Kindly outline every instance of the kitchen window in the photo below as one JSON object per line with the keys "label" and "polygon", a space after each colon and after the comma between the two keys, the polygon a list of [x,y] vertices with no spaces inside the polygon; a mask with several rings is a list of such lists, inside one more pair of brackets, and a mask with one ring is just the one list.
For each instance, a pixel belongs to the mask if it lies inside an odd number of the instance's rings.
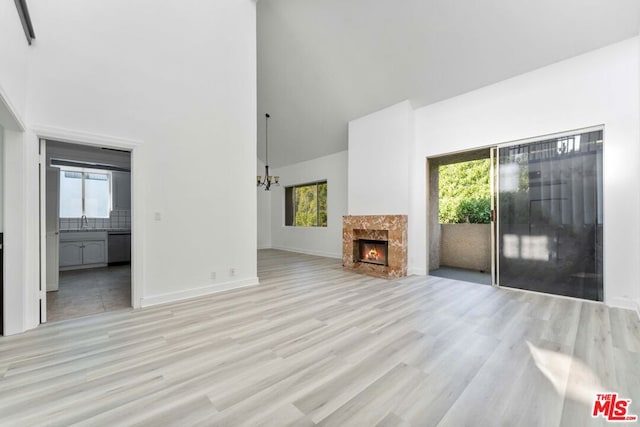
{"label": "kitchen window", "polygon": [[316,182],[300,185],[285,187],[285,225],[290,226],[315,227],[327,227],[327,181]]}
{"label": "kitchen window", "polygon": [[111,207],[111,173],[94,171],[90,172],[82,171],[61,169],[60,174],[60,218],[109,218]]}

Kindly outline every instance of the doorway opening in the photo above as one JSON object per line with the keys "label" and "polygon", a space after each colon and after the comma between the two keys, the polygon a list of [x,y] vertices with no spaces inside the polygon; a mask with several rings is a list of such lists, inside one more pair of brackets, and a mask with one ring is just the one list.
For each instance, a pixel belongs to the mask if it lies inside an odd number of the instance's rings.
{"label": "doorway opening", "polygon": [[[429,274],[461,280],[597,301],[604,301],[603,248],[603,151],[604,127],[600,126],[497,145],[496,147],[428,159],[429,181]],[[466,200],[447,207],[446,197],[453,195]],[[455,185],[443,181],[451,171],[455,172]],[[447,224],[448,218],[453,218],[453,224]]]}
{"label": "doorway opening", "polygon": [[498,211],[497,234],[497,284],[503,286],[603,302],[603,127],[597,127],[541,138],[527,142],[517,142],[499,146],[497,152],[497,207]]}
{"label": "doorway opening", "polygon": [[491,153],[489,149],[483,149],[459,153],[428,159],[429,173],[429,228],[430,232],[429,271],[430,275],[488,285],[492,285],[492,231],[491,220],[492,204]]}
{"label": "doorway opening", "polygon": [[77,317],[128,308],[132,306],[131,253],[131,151],[120,150],[49,140],[41,140],[41,152],[45,153],[45,208],[46,310],[46,320],[51,321],[65,320]]}

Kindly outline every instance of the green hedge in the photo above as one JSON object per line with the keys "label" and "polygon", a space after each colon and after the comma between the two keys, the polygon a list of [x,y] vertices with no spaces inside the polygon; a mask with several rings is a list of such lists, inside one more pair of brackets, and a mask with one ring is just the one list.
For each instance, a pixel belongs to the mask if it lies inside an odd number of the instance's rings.
{"label": "green hedge", "polygon": [[490,159],[480,160],[441,166],[439,170],[439,223],[478,223],[483,224],[490,223],[490,190],[489,185]]}

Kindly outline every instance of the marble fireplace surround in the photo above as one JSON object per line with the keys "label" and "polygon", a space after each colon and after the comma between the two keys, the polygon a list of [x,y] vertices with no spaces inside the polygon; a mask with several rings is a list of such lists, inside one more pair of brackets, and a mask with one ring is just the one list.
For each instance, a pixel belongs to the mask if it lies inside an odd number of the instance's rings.
{"label": "marble fireplace surround", "polygon": [[[395,278],[407,276],[407,215],[364,215],[362,216],[343,216],[343,267],[348,270],[383,278]],[[383,240],[388,241],[387,266],[357,262],[358,239]]]}

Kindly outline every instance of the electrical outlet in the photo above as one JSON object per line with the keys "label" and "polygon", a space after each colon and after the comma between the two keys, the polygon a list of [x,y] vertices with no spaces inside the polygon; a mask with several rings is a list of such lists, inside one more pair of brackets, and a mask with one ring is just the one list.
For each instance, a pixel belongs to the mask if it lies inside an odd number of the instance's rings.
{"label": "electrical outlet", "polygon": [[214,271],[215,272],[211,272],[210,278],[212,279],[210,280],[216,280],[216,272]]}
{"label": "electrical outlet", "polygon": [[233,267],[232,266],[229,270],[229,275],[231,276],[235,276],[236,272],[235,268]]}

